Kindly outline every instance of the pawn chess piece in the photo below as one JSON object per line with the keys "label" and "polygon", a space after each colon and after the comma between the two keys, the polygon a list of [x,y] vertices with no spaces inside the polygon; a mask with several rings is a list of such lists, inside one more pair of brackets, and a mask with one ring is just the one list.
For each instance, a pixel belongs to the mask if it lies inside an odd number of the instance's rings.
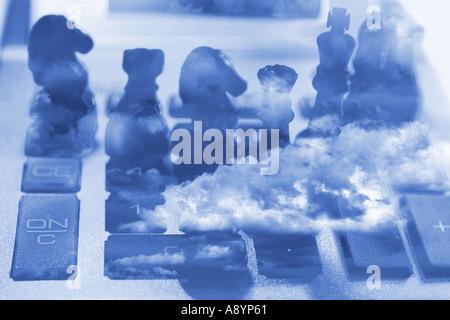
{"label": "pawn chess piece", "polygon": [[42,18],[34,25],[30,33],[28,46],[29,58],[29,67],[33,74],[35,83],[43,89],[36,95],[32,105],[31,112],[34,122],[28,133],[26,152],[27,156],[50,157],[75,157],[84,155],[96,148],[95,135],[97,129],[96,118],[96,109],[93,96],[88,87],[88,73],[76,56],[76,52],[85,54],[92,50],[93,42],[90,37],[72,26],[72,29],[68,27],[68,21],[64,16],[50,15]]}
{"label": "pawn chess piece", "polygon": [[[349,79],[348,64],[356,44],[354,38],[346,33],[350,25],[350,15],[345,8],[333,8],[329,13],[327,27],[331,27],[330,31],[320,35],[317,40],[320,58],[320,63],[317,69],[316,75],[313,81],[313,85],[317,92],[314,108],[307,113],[310,119],[308,128],[300,134],[300,137],[309,137],[313,136],[328,137],[338,134],[341,116],[341,112],[343,97],[349,90]],[[325,122],[323,117],[328,117]]]}
{"label": "pawn chess piece", "polygon": [[[298,78],[298,74],[293,69],[283,65],[276,65],[272,66],[268,66],[258,71],[258,78],[264,90],[262,107],[258,112],[258,117],[263,123],[263,128],[269,130],[278,129],[280,139],[279,146],[282,148],[290,144],[289,125],[294,119],[295,115],[292,109],[292,102],[290,98],[290,93]],[[268,141],[272,141],[269,137]]]}
{"label": "pawn chess piece", "polygon": [[358,122],[368,123],[368,121],[376,125],[382,125],[397,126],[414,119],[419,107],[419,98],[415,81],[414,65],[415,52],[423,37],[424,29],[406,14],[399,4],[391,3],[382,8],[381,23],[381,29],[369,29],[365,22],[361,27],[359,33],[359,46],[353,63],[355,72],[351,80],[351,91],[344,104],[344,123]]}

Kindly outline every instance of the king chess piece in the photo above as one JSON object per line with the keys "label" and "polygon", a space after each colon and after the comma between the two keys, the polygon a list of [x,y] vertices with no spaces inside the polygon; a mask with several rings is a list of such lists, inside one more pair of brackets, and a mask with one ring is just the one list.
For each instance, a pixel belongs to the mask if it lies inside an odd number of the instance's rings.
{"label": "king chess piece", "polygon": [[355,41],[353,37],[346,33],[350,25],[350,15],[345,8],[334,8],[329,12],[327,26],[331,31],[322,34],[318,37],[317,42],[319,51],[320,63],[317,68],[315,77],[313,80],[313,86],[317,92],[316,100],[313,108],[308,111],[306,116],[310,118],[308,128],[298,136],[304,138],[317,136],[322,137],[328,137],[338,134],[340,124],[342,103],[344,95],[349,91],[349,79],[348,64],[355,47]]}
{"label": "king chess piece", "polygon": [[77,58],[76,52],[85,54],[91,51],[93,47],[92,39],[68,22],[64,16],[50,15],[42,18],[34,25],[30,33],[28,46],[29,58],[29,67],[33,74],[34,82],[43,88],[36,96],[32,104],[31,114],[34,121],[28,132],[26,151],[27,156],[46,157],[77,157],[85,155],[96,148],[95,135],[97,129],[96,116],[96,110],[94,98],[88,86],[88,74],[85,68]]}
{"label": "king chess piece", "polygon": [[351,91],[344,104],[344,123],[358,122],[371,123],[377,125],[397,126],[413,120],[419,109],[419,97],[415,81],[414,62],[416,50],[423,38],[424,30],[411,17],[407,15],[399,4],[391,3],[382,7],[381,22],[379,29],[368,28],[367,23],[363,23],[359,32],[359,46],[353,62],[355,73],[351,79]]}

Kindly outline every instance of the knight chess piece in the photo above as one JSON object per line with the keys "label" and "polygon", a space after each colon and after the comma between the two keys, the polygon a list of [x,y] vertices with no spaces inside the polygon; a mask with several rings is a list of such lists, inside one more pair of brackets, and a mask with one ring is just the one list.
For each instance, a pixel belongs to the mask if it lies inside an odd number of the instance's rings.
{"label": "knight chess piece", "polygon": [[[237,97],[247,90],[247,83],[240,74],[229,57],[219,50],[208,47],[199,47],[191,52],[186,59],[182,68],[179,82],[180,86],[180,97],[182,101],[181,107],[172,105],[170,111],[171,115],[177,118],[189,118],[193,120],[191,124],[175,126],[174,130],[181,129],[187,129],[194,137],[194,122],[201,122],[203,130],[218,129],[225,137],[227,129],[234,129],[238,125],[239,113],[227,94]],[[175,176],[181,182],[192,180],[206,172],[211,173],[217,169],[218,165],[198,164],[189,165],[181,164],[174,167]],[[191,150],[192,162],[193,164],[195,150]],[[207,145],[204,144],[202,150]]]}
{"label": "knight chess piece", "polygon": [[64,16],[48,15],[40,19],[33,27],[30,33],[28,45],[29,61],[29,67],[33,74],[34,82],[43,88],[36,96],[32,104],[31,113],[34,122],[28,131],[26,151],[27,156],[46,157],[76,157],[85,155],[96,148],[95,135],[97,129],[96,116],[96,108],[93,95],[88,86],[88,74],[86,69],[76,56],[77,52],[85,54],[91,51],[94,45],[91,38],[76,28],[68,29],[68,21]]}

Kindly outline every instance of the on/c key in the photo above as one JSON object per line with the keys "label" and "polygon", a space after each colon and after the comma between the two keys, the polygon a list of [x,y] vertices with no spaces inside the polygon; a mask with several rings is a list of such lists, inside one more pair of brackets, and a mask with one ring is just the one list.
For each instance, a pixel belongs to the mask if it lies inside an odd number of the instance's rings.
{"label": "on/c key", "polygon": [[77,264],[79,210],[79,201],[75,195],[26,195],[21,200],[17,225],[15,245],[11,276],[14,280],[21,281],[44,280],[67,280],[70,275],[66,273],[69,267]]}

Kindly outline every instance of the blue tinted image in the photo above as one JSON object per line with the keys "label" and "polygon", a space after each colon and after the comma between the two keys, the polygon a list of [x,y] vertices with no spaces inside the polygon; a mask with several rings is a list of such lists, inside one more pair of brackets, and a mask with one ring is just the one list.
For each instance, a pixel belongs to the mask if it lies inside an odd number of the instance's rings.
{"label": "blue tinted image", "polygon": [[0,0],[0,164],[0,299],[279,300],[359,300],[450,299],[450,220],[447,213],[450,202],[450,136],[449,132],[450,50],[445,40],[450,29],[446,15],[450,7],[445,1],[395,0],[131,0]]}

